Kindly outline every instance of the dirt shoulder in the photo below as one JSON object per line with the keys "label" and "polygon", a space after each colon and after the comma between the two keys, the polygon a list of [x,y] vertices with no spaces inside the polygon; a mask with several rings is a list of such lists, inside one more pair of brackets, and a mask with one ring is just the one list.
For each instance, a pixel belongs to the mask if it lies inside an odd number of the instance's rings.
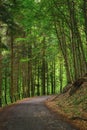
{"label": "dirt shoulder", "polygon": [[61,115],[59,116],[68,122],[74,125],[80,130],[87,130],[87,83],[84,83],[81,87],[74,95],[70,96],[69,97],[69,92],[67,92],[67,93],[56,96],[55,96],[49,100],[45,103],[48,108],[52,110],[51,111],[55,112],[57,116],[58,115]]}

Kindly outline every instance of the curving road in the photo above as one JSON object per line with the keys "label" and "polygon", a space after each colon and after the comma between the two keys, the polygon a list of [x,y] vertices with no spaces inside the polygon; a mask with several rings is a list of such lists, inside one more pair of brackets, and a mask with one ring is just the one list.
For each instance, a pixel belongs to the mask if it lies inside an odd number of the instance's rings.
{"label": "curving road", "polygon": [[2,109],[4,110],[0,112],[0,130],[77,130],[74,127],[58,118],[54,115],[45,107],[44,102],[46,100],[52,96],[43,96],[41,97],[37,97],[30,99],[25,100],[15,105],[8,107],[6,108],[8,109]]}

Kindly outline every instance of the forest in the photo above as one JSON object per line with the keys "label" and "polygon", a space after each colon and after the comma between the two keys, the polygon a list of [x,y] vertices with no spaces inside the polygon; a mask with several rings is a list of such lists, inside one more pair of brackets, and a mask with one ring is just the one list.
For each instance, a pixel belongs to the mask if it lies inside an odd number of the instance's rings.
{"label": "forest", "polygon": [[0,0],[0,107],[10,103],[12,103],[23,98],[44,95],[46,95],[62,93],[64,87],[69,84],[72,83],[87,73],[87,0]]}

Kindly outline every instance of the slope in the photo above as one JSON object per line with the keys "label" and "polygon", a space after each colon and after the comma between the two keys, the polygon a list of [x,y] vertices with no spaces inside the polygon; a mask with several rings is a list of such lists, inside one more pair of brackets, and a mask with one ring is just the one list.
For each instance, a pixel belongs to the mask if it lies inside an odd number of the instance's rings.
{"label": "slope", "polygon": [[63,119],[69,121],[69,122],[74,124],[76,126],[81,130],[87,130],[87,77],[85,76],[81,78],[74,82],[73,84],[69,85],[64,89],[63,94],[61,94],[46,102],[46,104],[50,109],[51,107],[51,110],[61,115],[62,118],[63,116]]}

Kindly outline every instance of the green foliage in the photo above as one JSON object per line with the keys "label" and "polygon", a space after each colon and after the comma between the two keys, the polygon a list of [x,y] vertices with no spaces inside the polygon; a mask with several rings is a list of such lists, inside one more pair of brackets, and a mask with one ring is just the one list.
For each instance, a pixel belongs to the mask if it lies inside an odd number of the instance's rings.
{"label": "green foliage", "polygon": [[[3,72],[2,76],[3,84],[2,86],[3,90],[3,98],[6,94],[7,100],[9,103],[11,93],[14,99],[19,99],[23,97],[33,96],[37,94],[37,95],[41,95],[45,90],[45,94],[59,93],[61,84],[63,88],[69,81],[73,82],[76,78],[75,75],[78,76],[85,73],[85,65],[84,61],[87,61],[86,41],[87,43],[85,28],[86,28],[83,7],[83,2],[79,0],[75,1],[64,0],[63,1],[57,0],[19,0],[17,1],[8,0],[0,2],[0,21],[3,21],[0,24],[0,30],[2,30],[0,34],[1,39],[0,44],[0,51],[2,55],[2,62],[3,64],[2,68]],[[3,31],[3,23],[7,24],[6,25],[5,34]],[[11,92],[11,80],[13,83],[13,91]],[[76,75],[75,67],[77,67],[76,70],[78,71]],[[84,65],[84,69],[81,69],[83,64]],[[73,48],[76,50],[74,54]],[[72,8],[72,3],[74,5]],[[61,72],[59,71],[61,67]],[[5,85],[7,81],[7,86]],[[72,13],[69,11],[73,11]],[[62,67],[59,66],[62,65]],[[6,73],[4,73],[7,72],[7,76]],[[68,4],[69,1],[69,6]],[[7,66],[7,71],[6,69]]]}

